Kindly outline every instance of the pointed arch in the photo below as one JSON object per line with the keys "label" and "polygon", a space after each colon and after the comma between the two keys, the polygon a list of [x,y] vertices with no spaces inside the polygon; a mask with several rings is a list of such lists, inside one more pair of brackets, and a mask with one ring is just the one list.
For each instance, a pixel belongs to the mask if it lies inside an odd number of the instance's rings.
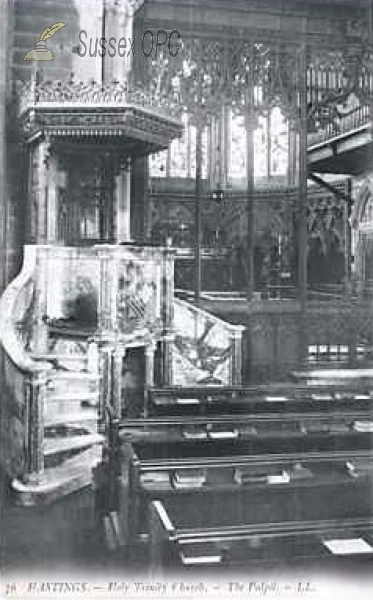
{"label": "pointed arch", "polygon": [[352,218],[352,227],[357,230],[363,232],[371,231],[373,235],[373,180],[369,178],[365,180],[360,189],[356,198]]}
{"label": "pointed arch", "polygon": [[351,221],[353,232],[353,240],[352,244],[355,261],[355,271],[357,279],[363,286],[371,285],[373,278],[373,178],[367,178],[362,184],[356,196],[353,213]]}

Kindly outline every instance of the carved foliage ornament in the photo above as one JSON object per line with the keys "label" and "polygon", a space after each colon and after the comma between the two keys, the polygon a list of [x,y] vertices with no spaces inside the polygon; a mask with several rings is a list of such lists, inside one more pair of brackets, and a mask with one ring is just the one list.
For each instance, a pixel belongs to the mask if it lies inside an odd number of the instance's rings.
{"label": "carved foliage ornament", "polygon": [[309,130],[320,128],[335,117],[335,106],[344,102],[353,91],[362,102],[370,98],[372,85],[371,76],[371,46],[367,29],[361,27],[361,23],[367,22],[365,10],[355,23],[346,23],[346,46],[336,51],[314,48],[305,55],[305,47],[277,41],[271,44],[256,41],[222,40],[189,37],[182,40],[181,48],[176,57],[170,57],[165,50],[149,65],[147,77],[154,80],[152,85],[177,95],[181,105],[203,125],[211,114],[217,114],[223,104],[230,104],[238,114],[246,114],[250,109],[253,115],[267,114],[275,106],[280,107],[285,116],[297,126],[300,121],[300,91],[305,84],[307,89],[308,124]]}
{"label": "carved foliage ornament", "polygon": [[159,86],[164,86],[178,96],[180,102],[194,121],[204,125],[211,115],[217,115],[225,103],[231,105],[237,114],[246,114],[251,107],[255,115],[266,114],[275,106],[280,106],[289,117],[297,116],[297,110],[299,79],[299,50],[280,44],[272,45],[240,41],[214,40],[199,38],[187,38],[182,41],[182,48],[176,57],[169,57],[165,50],[149,68],[148,77],[153,77]]}
{"label": "carved foliage ornament", "polygon": [[175,96],[166,93],[165,89],[142,85],[127,81],[122,82],[116,81],[102,85],[94,80],[86,81],[78,81],[73,74],[66,81],[58,80],[51,81],[44,80],[42,72],[38,72],[37,78],[29,82],[16,82],[16,92],[19,99],[19,110],[21,114],[38,105],[72,105],[77,107],[115,105],[113,106],[133,105],[151,109],[165,116],[179,118],[179,105]]}

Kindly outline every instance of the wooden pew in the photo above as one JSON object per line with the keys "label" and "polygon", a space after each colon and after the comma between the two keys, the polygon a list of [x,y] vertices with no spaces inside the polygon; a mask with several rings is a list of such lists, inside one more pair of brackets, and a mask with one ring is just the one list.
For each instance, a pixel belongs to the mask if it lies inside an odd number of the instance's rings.
{"label": "wooden pew", "polygon": [[[302,535],[290,534],[310,522],[310,531],[321,531],[327,521],[366,520],[372,517],[371,494],[373,479],[372,467],[373,395],[369,385],[356,383],[337,387],[293,385],[255,388],[174,388],[149,390],[147,409],[149,417],[123,420],[119,423],[115,454],[119,462],[107,461],[116,475],[117,490],[111,493],[112,502],[109,513],[118,512],[118,520],[126,534],[126,545],[131,546],[142,540],[157,539],[161,521],[151,517],[155,501],[161,502],[167,512],[187,506],[186,514],[192,518],[184,527],[198,529],[201,524],[190,508],[196,505],[201,514],[215,514],[214,528],[225,527],[227,536],[236,527],[234,514],[251,514],[241,525],[246,527],[285,524],[282,538],[297,544]],[[257,560],[282,554],[278,544],[270,543],[250,558]],[[173,545],[168,539],[166,555],[174,553]],[[152,540],[150,554],[156,551]],[[174,556],[170,563],[180,564]],[[237,561],[230,557],[228,563]]]}
{"label": "wooden pew", "polygon": [[183,568],[195,569],[221,567],[227,568],[248,567],[251,563],[317,558],[342,558],[365,555],[371,559],[373,555],[373,516],[358,515],[344,518],[332,518],[325,510],[323,518],[307,520],[308,510],[301,510],[297,518],[281,520],[276,522],[260,521],[255,522],[252,518],[252,505],[248,503],[241,503],[241,510],[232,511],[232,505],[236,508],[236,500],[231,501],[225,500],[225,506],[230,516],[229,524],[222,522],[220,514],[211,509],[211,498],[205,495],[197,498],[191,503],[185,502],[181,505],[176,496],[152,501],[149,508],[150,523],[149,559],[151,572],[159,574],[170,569],[174,572]]}
{"label": "wooden pew", "polygon": [[308,386],[304,384],[279,384],[258,386],[251,388],[209,386],[205,387],[175,388],[155,388],[149,390],[147,402],[147,415],[155,417],[185,415],[216,414],[220,415],[227,412],[237,414],[256,412],[271,412],[304,411],[313,410],[319,405],[323,411],[336,406],[341,409],[362,408],[367,407],[373,394],[373,381],[347,381],[341,380],[339,385],[328,386],[322,382],[318,385]]}

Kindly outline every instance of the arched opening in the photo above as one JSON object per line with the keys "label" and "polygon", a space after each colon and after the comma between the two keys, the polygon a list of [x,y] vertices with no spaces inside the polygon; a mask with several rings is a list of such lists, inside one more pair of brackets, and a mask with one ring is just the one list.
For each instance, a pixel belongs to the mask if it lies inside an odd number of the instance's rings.
{"label": "arched opening", "polygon": [[370,179],[363,184],[356,201],[356,207],[353,221],[355,236],[354,244],[355,264],[356,277],[361,283],[366,292],[373,288],[373,184]]}

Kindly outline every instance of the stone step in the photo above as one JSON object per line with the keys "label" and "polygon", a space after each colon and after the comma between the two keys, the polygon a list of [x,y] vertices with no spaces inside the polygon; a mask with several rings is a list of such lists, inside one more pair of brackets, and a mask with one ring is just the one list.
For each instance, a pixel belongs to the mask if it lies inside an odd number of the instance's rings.
{"label": "stone step", "polygon": [[[57,390],[47,394],[45,404],[45,412],[51,412],[49,410],[65,412],[72,409],[68,407],[76,407],[80,404],[84,408],[88,407],[95,408],[99,405],[99,391],[77,390],[71,390],[61,393]],[[80,412],[80,408],[75,408],[73,412]]]}
{"label": "stone step", "polygon": [[53,390],[50,394],[47,394],[46,402],[49,403],[60,403],[58,402],[74,403],[86,401],[98,401],[99,395],[98,391],[75,391],[69,390],[64,393],[57,393]]}
{"label": "stone step", "polygon": [[78,355],[74,355],[48,354],[40,354],[38,355],[32,355],[32,358],[37,361],[40,360],[44,362],[50,362],[56,369],[60,368],[62,372],[62,370],[70,370],[76,372],[78,372],[86,370],[87,364],[87,358],[85,354]]}
{"label": "stone step", "polygon": [[81,394],[92,393],[98,393],[99,389],[100,378],[97,374],[85,372],[58,371],[52,374],[47,384],[47,389],[48,397],[50,398],[55,396],[65,398],[67,395],[75,397]]}
{"label": "stone step", "polygon": [[74,381],[97,382],[100,380],[99,374],[91,372],[85,371],[63,371],[65,370],[57,371],[59,370],[53,372],[53,378],[51,381],[57,380],[70,381],[70,380]]}
{"label": "stone step", "polygon": [[93,413],[97,414],[99,403],[97,396],[96,398],[80,401],[72,399],[53,402],[46,402],[44,410],[44,419],[46,423],[53,423],[57,420],[59,422],[66,419],[67,416],[72,414],[77,415],[81,415]]}
{"label": "stone step", "polygon": [[44,446],[43,451],[45,457],[64,453],[86,448],[100,444],[104,441],[104,437],[100,434],[83,434],[85,435],[80,435],[61,437],[46,437],[44,440]]}
{"label": "stone step", "polygon": [[21,481],[16,479],[12,482],[12,486],[17,498],[17,502],[24,506],[45,505],[58,499],[66,496],[76,491],[92,485],[92,476],[93,470],[102,459],[102,449],[99,445],[95,445],[87,449],[84,449],[78,454],[72,457],[66,458],[57,466],[45,468],[38,481]]}
{"label": "stone step", "polygon": [[32,358],[36,360],[40,360],[39,359],[44,361],[49,360],[78,360],[76,361],[86,359],[85,355],[81,354],[66,354],[56,353],[50,352],[52,353],[40,354],[42,353],[38,354],[33,353]]}
{"label": "stone step", "polygon": [[92,424],[93,426],[97,426],[98,416],[98,411],[91,408],[82,408],[80,412],[66,412],[57,413],[46,415],[44,421],[45,427],[63,424],[72,425],[76,423],[79,424]]}
{"label": "stone step", "polygon": [[61,380],[57,380],[59,381],[52,382],[47,385],[47,397],[51,398],[55,397],[58,398],[62,397],[63,398],[69,397],[74,398],[83,394],[99,394],[99,386],[98,382],[91,381],[77,381]]}

